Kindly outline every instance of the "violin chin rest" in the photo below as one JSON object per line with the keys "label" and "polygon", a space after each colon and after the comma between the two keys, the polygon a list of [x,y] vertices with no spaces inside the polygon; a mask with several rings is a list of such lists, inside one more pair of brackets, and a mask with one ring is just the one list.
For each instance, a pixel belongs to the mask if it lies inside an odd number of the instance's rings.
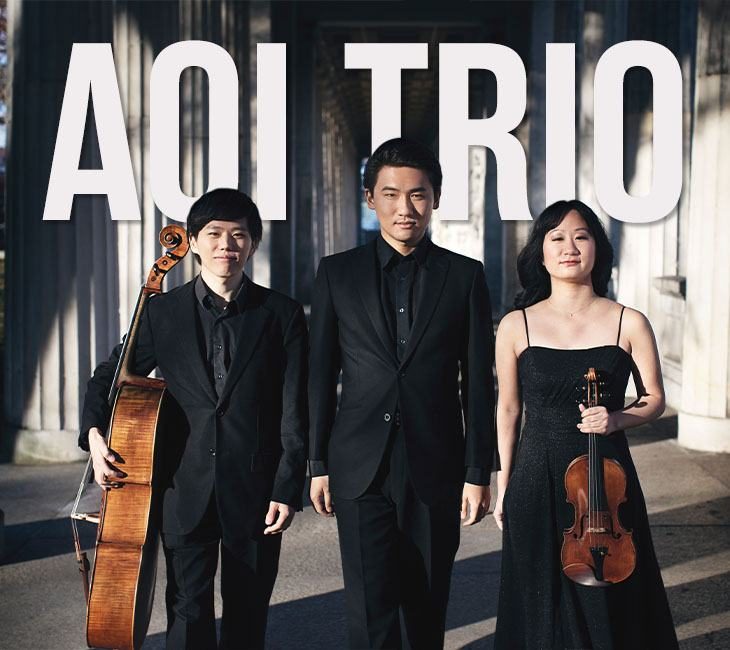
{"label": "violin chin rest", "polygon": [[596,579],[594,569],[589,565],[582,563],[573,563],[563,567],[563,571],[569,579],[578,584],[591,587],[608,587],[611,583]]}

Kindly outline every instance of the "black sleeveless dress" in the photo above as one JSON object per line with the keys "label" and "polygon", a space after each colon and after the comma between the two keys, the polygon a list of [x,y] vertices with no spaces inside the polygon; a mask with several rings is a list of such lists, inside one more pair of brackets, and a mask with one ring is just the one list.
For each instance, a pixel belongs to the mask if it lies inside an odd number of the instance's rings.
{"label": "black sleeveless dress", "polygon": [[606,588],[586,587],[574,583],[562,573],[560,557],[564,529],[572,527],[575,508],[565,500],[564,473],[572,460],[588,452],[588,437],[575,427],[580,421],[579,405],[588,368],[595,367],[607,393],[599,402],[610,411],[623,409],[626,386],[632,369],[632,358],[618,343],[585,349],[554,349],[531,345],[518,358],[518,371],[526,417],[505,496],[500,596],[494,648],[499,649],[587,648],[625,650],[670,650],[678,647],[672,619],[652,543],[644,499],[623,431],[597,437],[601,455],[619,460],[627,475],[627,503],[620,505],[619,514],[623,527],[632,530],[637,554],[636,570],[627,580]]}

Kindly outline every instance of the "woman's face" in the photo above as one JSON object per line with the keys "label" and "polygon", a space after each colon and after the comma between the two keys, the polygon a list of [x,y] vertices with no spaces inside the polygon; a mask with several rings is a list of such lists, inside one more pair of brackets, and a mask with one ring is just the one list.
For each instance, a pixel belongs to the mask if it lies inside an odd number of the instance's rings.
{"label": "woman's face", "polygon": [[543,241],[543,263],[551,278],[583,283],[590,282],[590,275],[595,262],[596,244],[591,232],[582,216],[576,210],[570,210],[557,227],[547,232]]}

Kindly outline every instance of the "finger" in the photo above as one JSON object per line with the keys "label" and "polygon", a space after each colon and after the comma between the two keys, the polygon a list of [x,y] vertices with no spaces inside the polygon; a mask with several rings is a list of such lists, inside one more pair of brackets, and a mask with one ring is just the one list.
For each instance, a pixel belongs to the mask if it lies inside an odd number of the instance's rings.
{"label": "finger", "polygon": [[108,463],[106,459],[102,458],[103,459],[95,459],[94,466],[94,471],[102,476],[118,478],[123,478],[127,476],[127,474]]}
{"label": "finger", "polygon": [[267,513],[265,518],[265,522],[268,527],[272,525],[276,518],[276,514],[278,509],[278,504],[271,502]]}
{"label": "finger", "polygon": [[110,487],[105,476],[102,473],[94,471],[95,481],[99,486],[103,490],[107,491]]}
{"label": "finger", "polygon": [[278,516],[274,524],[269,526],[264,530],[264,534],[276,534],[282,532],[284,523],[285,523],[288,516],[288,511],[284,508],[279,508],[278,512]]}
{"label": "finger", "polygon": [[282,532],[286,530],[290,527],[292,523],[294,518],[294,514],[295,514],[293,510],[288,510],[286,513],[285,519],[282,525]]}
{"label": "finger", "polygon": [[325,515],[326,513],[324,506],[324,500],[323,491],[313,490],[310,495],[310,498],[316,512],[321,515]]}
{"label": "finger", "polygon": [[326,488],[324,491],[324,506],[326,513],[331,514],[333,513],[333,507],[331,493]]}
{"label": "finger", "polygon": [[579,404],[578,406],[580,411],[582,415],[587,409],[587,408],[584,404],[580,403]]}
{"label": "finger", "polygon": [[460,517],[462,520],[466,519],[468,512],[468,499],[465,495],[464,497],[463,495],[461,505]]}
{"label": "finger", "polygon": [[503,522],[501,517],[496,517],[495,515],[495,520],[498,527],[501,532],[503,529]]}
{"label": "finger", "polygon": [[464,520],[463,526],[468,526],[472,525],[477,522],[478,510],[478,504],[468,501],[469,514],[465,521]]}

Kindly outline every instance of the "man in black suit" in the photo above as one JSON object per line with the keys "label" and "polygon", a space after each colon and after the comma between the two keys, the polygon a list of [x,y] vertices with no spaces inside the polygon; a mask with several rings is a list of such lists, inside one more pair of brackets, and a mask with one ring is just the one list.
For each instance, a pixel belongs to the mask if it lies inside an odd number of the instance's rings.
{"label": "man in black suit", "polygon": [[[167,563],[167,648],[205,650],[216,647],[213,587],[220,547],[223,609],[219,648],[263,648],[268,606],[278,568],[281,536],[301,504],[306,458],[306,413],[307,333],[303,307],[290,298],[252,283],[244,274],[244,265],[261,241],[262,225],[258,210],[249,197],[233,189],[215,189],[199,198],[190,209],[187,225],[191,248],[202,268],[194,281],[152,299],[142,317],[135,357],[136,374],[146,375],[157,366],[168,384],[168,392],[181,415],[178,426],[166,434],[162,451],[168,465],[162,510],[162,539]],[[109,360],[100,365],[89,382],[82,417],[80,447],[91,450],[96,480],[107,490],[117,477],[123,476],[103,438],[111,413],[106,401],[121,347],[117,345]]]}
{"label": "man in black suit", "polygon": [[[383,143],[367,161],[364,180],[366,200],[380,222],[380,237],[365,246],[323,258],[317,272],[310,325],[310,496],[318,513],[331,516],[336,512],[343,568],[348,626],[352,648],[442,648],[451,571],[459,542],[459,511],[464,525],[472,525],[485,517],[490,501],[489,485],[494,446],[493,409],[493,334],[489,298],[482,264],[434,245],[426,235],[433,208],[438,206],[441,184],[441,168],[432,151],[415,142],[400,138]],[[342,370],[341,401],[337,410],[337,380]],[[401,634],[398,610],[402,609],[406,635]]]}

